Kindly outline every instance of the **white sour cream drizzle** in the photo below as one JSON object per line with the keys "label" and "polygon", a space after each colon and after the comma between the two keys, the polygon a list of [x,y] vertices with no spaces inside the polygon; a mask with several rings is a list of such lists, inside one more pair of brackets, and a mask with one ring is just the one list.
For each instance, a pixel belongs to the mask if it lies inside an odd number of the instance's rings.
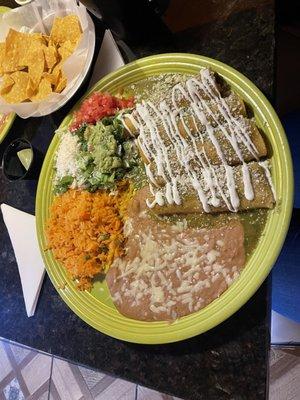
{"label": "white sour cream drizzle", "polygon": [[[181,205],[181,199],[178,188],[178,184],[182,176],[189,181],[196,192],[205,212],[210,212],[210,206],[219,207],[222,199],[228,209],[233,212],[238,211],[240,201],[237,193],[233,167],[229,165],[215,134],[216,131],[222,132],[234,150],[241,164],[244,193],[245,198],[250,201],[254,199],[254,193],[249,168],[244,159],[240,144],[258,161],[258,152],[249,135],[249,130],[243,118],[234,116],[224,98],[221,97],[214,78],[208,69],[200,70],[200,80],[193,78],[186,80],[185,87],[179,83],[173,87],[171,95],[172,108],[164,100],[157,106],[150,101],[137,104],[136,109],[132,114],[127,114],[122,120],[126,128],[130,131],[130,127],[126,124],[126,117],[138,132],[137,142],[149,163],[145,165],[146,174],[150,182],[150,190],[154,198],[152,202],[146,200],[149,208],[167,203]],[[207,137],[212,143],[221,162],[221,166],[213,166],[209,160],[204,148],[200,149],[197,145],[197,138],[203,143],[204,139],[201,131],[203,127]],[[183,98],[188,102],[188,112],[197,128],[196,134],[191,132],[184,120],[184,111],[177,102]],[[181,170],[175,172],[170,157],[170,147],[167,142],[171,143]],[[275,193],[267,163],[259,162],[264,171],[273,193],[275,200]],[[215,115],[215,111],[224,119],[225,124],[220,123]],[[160,177],[165,184],[160,188],[155,175]],[[185,136],[180,133],[177,116],[185,132]],[[154,175],[152,167],[156,169]]]}

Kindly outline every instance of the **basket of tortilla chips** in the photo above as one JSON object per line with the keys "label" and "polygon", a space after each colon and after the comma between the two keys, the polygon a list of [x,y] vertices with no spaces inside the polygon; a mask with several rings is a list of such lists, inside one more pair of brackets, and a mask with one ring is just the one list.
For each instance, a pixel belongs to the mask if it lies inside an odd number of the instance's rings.
{"label": "basket of tortilla chips", "polygon": [[63,106],[79,87],[87,74],[93,57],[95,44],[95,33],[93,23],[84,6],[76,4],[75,0],[37,0],[27,5],[18,8],[0,16],[0,112],[14,112],[23,118],[43,116],[49,114]]}

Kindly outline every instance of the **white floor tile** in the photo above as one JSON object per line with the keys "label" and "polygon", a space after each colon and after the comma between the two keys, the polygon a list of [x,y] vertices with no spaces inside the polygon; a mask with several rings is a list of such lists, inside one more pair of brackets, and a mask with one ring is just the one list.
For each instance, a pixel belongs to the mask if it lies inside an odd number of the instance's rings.
{"label": "white floor tile", "polygon": [[55,385],[57,391],[62,400],[79,400],[83,395],[83,394],[71,370],[69,363],[65,361],[58,359],[54,358],[53,363],[51,382],[51,385]]}
{"label": "white floor tile", "polygon": [[38,353],[21,371],[22,376],[31,395],[40,387],[46,382],[50,379],[51,369],[51,364],[52,360],[50,356],[44,354]]}
{"label": "white floor tile", "polygon": [[5,351],[4,347],[4,343],[0,341],[0,382],[12,371],[12,367],[8,358]]}

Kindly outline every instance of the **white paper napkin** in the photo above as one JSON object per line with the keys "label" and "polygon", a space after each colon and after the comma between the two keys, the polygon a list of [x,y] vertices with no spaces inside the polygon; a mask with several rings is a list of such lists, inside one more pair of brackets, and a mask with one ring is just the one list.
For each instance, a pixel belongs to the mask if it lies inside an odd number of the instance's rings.
{"label": "white paper napkin", "polygon": [[102,43],[97,59],[95,63],[94,70],[90,82],[89,87],[91,87],[98,81],[107,74],[117,69],[125,64],[121,54],[117,45],[110,30],[106,30],[103,39]]}
{"label": "white paper napkin", "polygon": [[272,310],[271,319],[271,344],[287,344],[300,343],[300,323],[295,322]]}
{"label": "white paper napkin", "polygon": [[1,208],[4,221],[7,227],[14,251],[19,271],[27,315],[30,317],[34,315],[35,310],[44,276],[45,270],[38,243],[36,234],[35,217],[5,204],[1,204]]}

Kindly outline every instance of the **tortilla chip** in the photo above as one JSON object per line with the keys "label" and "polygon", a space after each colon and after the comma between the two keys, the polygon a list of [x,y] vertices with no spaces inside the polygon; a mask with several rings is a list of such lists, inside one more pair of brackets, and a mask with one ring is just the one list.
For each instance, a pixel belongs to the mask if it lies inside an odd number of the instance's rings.
{"label": "tortilla chip", "polygon": [[77,44],[76,43],[71,41],[72,40],[68,40],[64,42],[61,46],[62,47],[69,51],[71,53],[73,53],[75,49]]}
{"label": "tortilla chip", "polygon": [[13,73],[10,76],[13,80],[15,82],[10,91],[4,94],[2,94],[2,97],[9,103],[19,103],[27,99],[28,99],[27,90],[28,85],[29,81],[29,77],[28,73],[21,71],[17,71]]}
{"label": "tortilla chip", "polygon": [[1,76],[3,72],[2,71],[2,64],[5,59],[5,42],[0,42],[0,76]]}
{"label": "tortilla chip", "polygon": [[56,47],[52,45],[47,46],[49,47],[44,46],[44,48],[43,48],[46,66],[48,69],[52,69],[56,64],[58,61],[58,53]]}
{"label": "tortilla chip", "polygon": [[30,77],[29,76],[28,86],[27,84],[26,92],[29,99],[35,94],[36,90],[36,85]]}
{"label": "tortilla chip", "polygon": [[45,45],[48,46],[50,38],[50,36],[43,34],[42,35],[44,42]]}
{"label": "tortilla chip", "polygon": [[1,63],[5,55],[5,49],[6,43],[4,42],[0,42],[0,63]]}
{"label": "tortilla chip", "polygon": [[45,41],[44,36],[46,36],[41,33],[30,33],[32,34],[28,35],[30,38],[31,43],[32,41],[36,41],[43,45],[46,44]]}
{"label": "tortilla chip", "polygon": [[60,79],[61,75],[62,62],[61,61],[53,68],[52,73],[52,74],[56,79],[57,82]]}
{"label": "tortilla chip", "polygon": [[35,95],[31,96],[30,100],[33,101],[37,101],[45,99],[48,95],[52,93],[52,89],[51,84],[47,79],[43,78],[42,78],[39,84],[39,86],[37,91]]}
{"label": "tortilla chip", "polygon": [[5,42],[5,59],[3,65],[3,72],[12,72],[23,69],[29,65],[32,61],[34,57],[33,53],[35,54],[42,47],[43,43],[43,39],[41,33],[28,34],[16,31],[14,29],[10,29]]}
{"label": "tortilla chip", "polygon": [[43,78],[49,81],[51,85],[56,86],[58,81],[57,76],[55,74],[48,72],[44,72],[42,76],[42,78]]}
{"label": "tortilla chip", "polygon": [[64,74],[62,70],[61,73],[61,74],[58,82],[54,90],[57,93],[61,93],[65,88],[67,84],[67,79]]}
{"label": "tortilla chip", "polygon": [[45,60],[44,53],[42,48],[36,48],[36,49],[32,51],[28,57],[28,73],[34,84],[35,84],[36,88],[39,86],[45,66]]}
{"label": "tortilla chip", "polygon": [[57,48],[57,45],[54,41],[49,35],[48,38],[48,46],[53,46]]}
{"label": "tortilla chip", "polygon": [[0,64],[1,64],[3,59],[5,55],[5,42],[0,42]]}
{"label": "tortilla chip", "polygon": [[58,44],[62,44],[68,40],[77,45],[81,37],[82,32],[80,22],[77,16],[73,14],[61,18],[57,17],[55,19],[51,30],[50,37],[54,42]]}
{"label": "tortilla chip", "polygon": [[10,28],[4,43],[0,43],[0,76],[3,76],[0,89],[0,93],[7,102],[14,103],[18,103],[27,100],[41,100],[47,97],[50,93],[55,92],[59,93],[64,90],[67,84],[67,79],[61,69],[63,63],[74,51],[80,39],[82,32],[79,20],[76,15],[69,15],[62,18],[55,18],[52,28],[50,36],[45,35],[41,33],[22,33]]}
{"label": "tortilla chip", "polygon": [[72,51],[69,51],[68,47],[63,44],[62,46],[58,48],[58,52],[60,57],[60,61],[64,62],[72,53]]}
{"label": "tortilla chip", "polygon": [[12,87],[15,83],[13,79],[11,78],[9,74],[6,74],[3,76],[2,83],[0,90],[0,94],[2,95],[8,93],[10,91]]}
{"label": "tortilla chip", "polygon": [[21,68],[25,67],[24,60],[27,54],[28,48],[28,35],[14,30],[10,29],[5,42],[5,58],[2,63],[2,68],[3,72],[12,72],[16,71]]}

